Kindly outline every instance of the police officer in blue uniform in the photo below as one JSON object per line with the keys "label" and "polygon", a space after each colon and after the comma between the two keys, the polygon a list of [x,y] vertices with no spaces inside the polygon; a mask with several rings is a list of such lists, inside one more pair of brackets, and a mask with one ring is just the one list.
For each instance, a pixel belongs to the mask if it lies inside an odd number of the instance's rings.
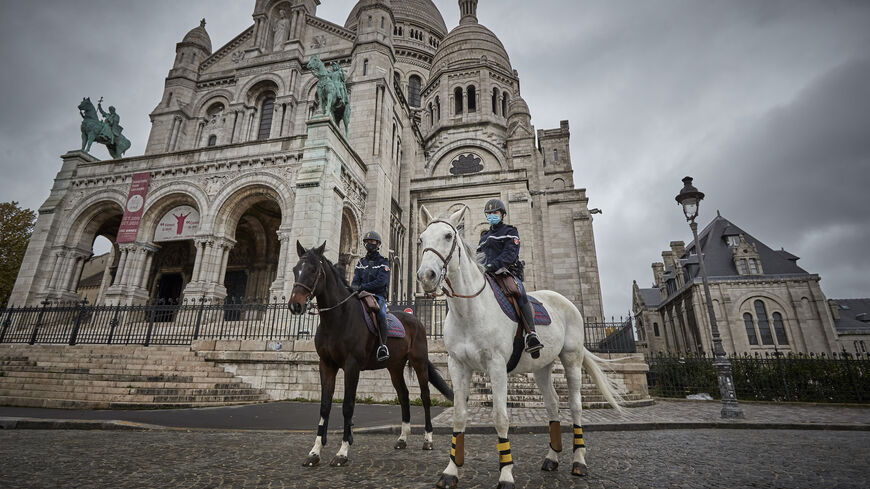
{"label": "police officer in blue uniform", "polygon": [[389,352],[386,345],[387,331],[387,322],[385,298],[388,294],[390,275],[389,261],[378,252],[381,241],[381,236],[372,230],[365,234],[363,239],[367,253],[356,265],[352,286],[353,290],[370,292],[376,296],[380,309],[377,315],[380,344],[376,352],[378,361],[386,361],[389,357]]}
{"label": "police officer in blue uniform", "polygon": [[486,272],[492,274],[503,269],[510,273],[516,280],[521,296],[518,300],[518,305],[529,329],[525,336],[525,350],[535,356],[543,347],[536,333],[534,323],[534,313],[531,305],[528,300],[522,281],[523,277],[522,264],[519,260],[519,254],[520,240],[518,230],[513,226],[504,223],[506,208],[503,202],[498,199],[491,199],[486,205],[484,210],[486,218],[490,225],[490,229],[481,236],[477,251],[484,253]]}

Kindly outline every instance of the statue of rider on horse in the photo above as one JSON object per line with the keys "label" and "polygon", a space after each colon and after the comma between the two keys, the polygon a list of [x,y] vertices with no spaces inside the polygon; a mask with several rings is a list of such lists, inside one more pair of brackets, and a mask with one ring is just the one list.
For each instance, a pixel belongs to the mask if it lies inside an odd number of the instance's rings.
{"label": "statue of rider on horse", "polygon": [[[123,128],[120,124],[120,117],[114,106],[110,106],[108,112],[104,111],[101,105],[102,97],[98,102],[96,110],[90,100],[86,96],[78,106],[82,119],[81,127],[82,139],[82,151],[89,152],[94,141],[106,146],[113,159],[120,159],[126,150],[131,146],[131,142],[122,134]],[[97,115],[97,109],[103,117],[102,122]]]}
{"label": "statue of rider on horse", "polygon": [[351,112],[348,93],[346,86],[346,75],[338,63],[334,61],[331,64],[331,70],[328,70],[317,54],[309,60],[307,66],[318,80],[317,87],[317,96],[321,115],[330,114],[337,127],[343,120],[345,128],[345,136],[348,137],[350,116]]}

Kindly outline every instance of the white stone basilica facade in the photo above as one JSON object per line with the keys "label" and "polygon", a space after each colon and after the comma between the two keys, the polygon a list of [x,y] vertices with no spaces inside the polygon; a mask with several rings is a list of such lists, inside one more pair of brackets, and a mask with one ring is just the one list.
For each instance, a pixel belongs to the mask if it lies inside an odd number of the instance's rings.
{"label": "white stone basilica facade", "polygon": [[[603,319],[598,265],[585,189],[574,189],[567,120],[555,129],[534,131],[529,108],[520,95],[520,79],[498,37],[477,21],[477,0],[459,0],[460,24],[449,32],[439,11],[430,0],[359,0],[342,27],[317,17],[318,0],[255,0],[252,25],[215,51],[204,23],[183,36],[165,82],[164,95],[151,113],[152,127],[144,154],[104,162],[78,150],[66,153],[49,197],[42,208],[10,302],[17,305],[78,298],[78,283],[97,236],[104,236],[115,244],[96,296],[100,304],[136,304],[157,298],[289,296],[297,240],[307,247],[327,242],[327,256],[348,268],[362,255],[361,233],[374,229],[385,238],[381,251],[393,262],[390,300],[412,300],[419,292],[414,275],[418,262],[419,208],[424,203],[434,214],[469,205],[464,231],[473,244],[487,225],[481,208],[488,199],[501,198],[509,209],[506,221],[520,229],[528,290],[553,288],[574,301],[587,319]],[[346,73],[351,109],[349,136],[320,113],[315,92],[317,79],[304,66],[316,54],[328,65],[337,61]],[[116,242],[135,174],[150,178],[133,240],[120,244]]]}

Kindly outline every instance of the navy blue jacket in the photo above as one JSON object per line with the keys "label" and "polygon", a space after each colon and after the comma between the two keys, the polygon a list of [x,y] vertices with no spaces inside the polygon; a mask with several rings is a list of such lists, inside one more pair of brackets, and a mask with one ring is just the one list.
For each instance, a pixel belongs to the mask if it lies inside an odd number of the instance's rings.
{"label": "navy blue jacket", "polygon": [[357,287],[361,290],[375,294],[385,298],[388,294],[390,275],[389,261],[376,251],[368,253],[365,257],[360,259],[355,268],[354,276],[352,286]]}
{"label": "navy blue jacket", "polygon": [[497,270],[500,268],[507,268],[518,261],[519,255],[520,240],[518,231],[515,227],[499,222],[481,237],[477,251],[485,254],[485,265],[492,266]]}

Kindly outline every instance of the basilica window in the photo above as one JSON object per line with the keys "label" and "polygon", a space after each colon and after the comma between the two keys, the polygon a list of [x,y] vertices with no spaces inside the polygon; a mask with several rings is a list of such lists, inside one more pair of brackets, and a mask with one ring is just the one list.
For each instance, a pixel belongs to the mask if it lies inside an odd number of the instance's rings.
{"label": "basilica window", "polygon": [[208,139],[207,146],[211,147],[216,145],[217,140],[217,136],[215,135],[210,135]]}
{"label": "basilica window", "polygon": [[476,111],[476,90],[473,85],[468,87],[468,97],[467,104],[469,113]]}
{"label": "basilica window", "polygon": [[435,98],[435,110],[437,118],[440,122],[441,116],[440,98],[437,95]]}
{"label": "basilica window", "polygon": [[172,101],[173,93],[171,92],[169,92],[168,98],[166,103],[166,107],[169,107]]}
{"label": "basilica window", "polygon": [[661,336],[660,335],[659,326],[657,322],[655,322],[653,323],[654,335],[657,337]]}
{"label": "basilica window", "polygon": [[787,345],[788,341],[783,321],[782,316],[779,312],[774,312],[772,315],[773,319],[774,331],[776,336],[776,340],[778,344],[783,345]]}
{"label": "basilica window", "polygon": [[497,116],[498,110],[498,92],[499,94],[498,88],[493,88],[492,99],[492,113]]}
{"label": "basilica window", "polygon": [[420,99],[421,83],[421,78],[416,75],[409,76],[408,99],[409,105],[413,107],[420,107],[421,103]]}
{"label": "basilica window", "polygon": [[758,327],[762,342],[765,345],[773,345],[773,338],[771,333],[770,326],[765,305],[761,300],[756,300],[754,304],[756,312]]}
{"label": "basilica window", "polygon": [[463,92],[461,88],[456,88],[454,92],[455,106],[455,114],[462,114],[463,110]]}
{"label": "basilica window", "polygon": [[366,76],[368,73],[368,65],[369,63],[367,59],[365,59],[363,65],[363,76]]}
{"label": "basilica window", "polygon": [[758,345],[758,342],[756,334],[752,315],[748,312],[743,314],[744,324],[748,339],[749,345]]}
{"label": "basilica window", "polygon": [[261,105],[261,115],[257,139],[262,140],[268,139],[270,135],[274,110],[274,105],[275,99],[274,95],[270,94],[263,101]]}
{"label": "basilica window", "polygon": [[433,117],[433,106],[431,102],[428,105],[428,121],[430,127],[434,124]]}
{"label": "basilica window", "polygon": [[554,163],[558,163],[558,149],[554,148],[553,153],[553,157]]}
{"label": "basilica window", "polygon": [[503,92],[502,105],[502,115],[506,117],[507,117],[508,113],[508,108],[507,110],[508,104],[508,96],[507,92]]}
{"label": "basilica window", "polygon": [[744,321],[747,335],[750,345],[759,345],[759,338],[761,346],[785,346],[789,345],[788,337],[783,318],[782,313],[778,312],[772,312],[772,331],[771,328],[771,322],[768,315],[767,305],[761,300],[754,300],[752,306],[752,311],[743,313]]}
{"label": "basilica window", "polygon": [[759,272],[757,261],[754,259],[750,259],[748,260],[749,264],[749,270],[751,274],[758,274]]}
{"label": "basilica window", "polygon": [[748,272],[747,261],[746,259],[741,259],[737,261],[738,266],[738,270],[741,275],[746,275],[750,272]]}
{"label": "basilica window", "polygon": [[385,26],[385,18],[383,17],[381,17],[381,28],[382,30]]}

